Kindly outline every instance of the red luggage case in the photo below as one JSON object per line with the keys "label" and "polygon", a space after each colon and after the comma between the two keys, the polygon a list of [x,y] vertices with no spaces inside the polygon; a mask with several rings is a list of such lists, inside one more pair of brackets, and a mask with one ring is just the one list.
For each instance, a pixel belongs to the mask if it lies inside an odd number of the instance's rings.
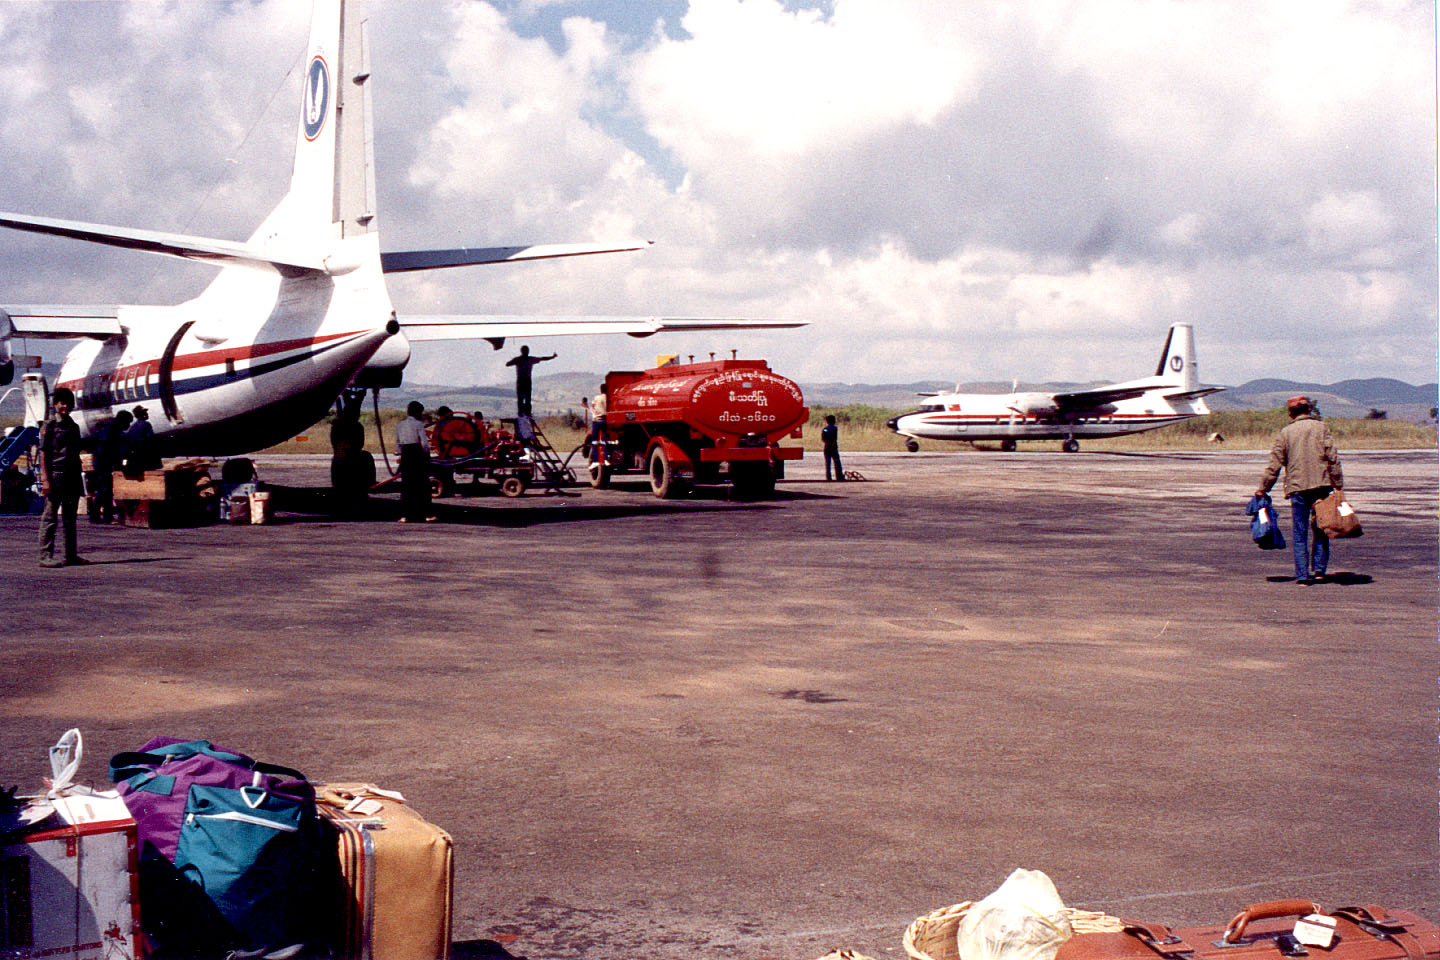
{"label": "red luggage case", "polygon": [[[1225,925],[1173,929],[1159,925],[1127,922],[1123,932],[1078,934],[1062,945],[1055,960],[1288,960],[1295,957],[1322,960],[1435,960],[1440,957],[1440,927],[1412,913],[1372,905],[1344,908],[1326,913],[1316,904],[1302,899],[1254,904]],[[1302,943],[1295,935],[1297,919],[1315,914],[1334,920],[1334,936],[1328,946]]]}

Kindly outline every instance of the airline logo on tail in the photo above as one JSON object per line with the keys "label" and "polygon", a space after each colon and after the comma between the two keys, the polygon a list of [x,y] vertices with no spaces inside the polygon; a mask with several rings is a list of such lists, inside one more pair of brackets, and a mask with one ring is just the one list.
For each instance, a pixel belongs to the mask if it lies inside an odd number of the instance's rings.
{"label": "airline logo on tail", "polygon": [[308,69],[305,102],[304,133],[307,140],[312,141],[316,139],[323,128],[328,109],[330,86],[330,79],[328,67],[323,57],[317,54],[311,61]]}

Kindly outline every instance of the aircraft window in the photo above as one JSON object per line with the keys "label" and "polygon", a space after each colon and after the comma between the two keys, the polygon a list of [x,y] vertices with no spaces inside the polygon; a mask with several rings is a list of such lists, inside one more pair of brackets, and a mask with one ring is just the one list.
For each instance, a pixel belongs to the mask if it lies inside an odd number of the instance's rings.
{"label": "aircraft window", "polygon": [[944,410],[943,404],[922,404],[919,408],[919,412],[940,412]]}

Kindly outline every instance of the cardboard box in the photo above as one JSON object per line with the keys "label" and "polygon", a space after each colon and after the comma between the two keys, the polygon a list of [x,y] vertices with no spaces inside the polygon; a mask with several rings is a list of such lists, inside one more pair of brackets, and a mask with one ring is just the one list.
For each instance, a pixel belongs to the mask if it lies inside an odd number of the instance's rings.
{"label": "cardboard box", "polygon": [[143,955],[139,917],[136,827],[119,798],[69,797],[56,801],[53,814],[31,825],[6,834],[0,842],[0,955],[9,960],[56,957],[72,960],[133,960]]}
{"label": "cardboard box", "polygon": [[133,479],[118,471],[113,474],[113,496],[115,500],[137,501],[166,500],[166,474],[162,471],[147,471],[138,478]]}

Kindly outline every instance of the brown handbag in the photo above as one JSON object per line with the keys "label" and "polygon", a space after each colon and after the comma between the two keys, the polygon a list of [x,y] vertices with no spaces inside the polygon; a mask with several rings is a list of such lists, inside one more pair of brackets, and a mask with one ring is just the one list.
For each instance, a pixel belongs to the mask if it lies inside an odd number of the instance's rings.
{"label": "brown handbag", "polygon": [[1331,539],[1353,538],[1361,536],[1363,532],[1358,516],[1344,496],[1343,490],[1336,488],[1325,498],[1316,502],[1314,506],[1314,525]]}

